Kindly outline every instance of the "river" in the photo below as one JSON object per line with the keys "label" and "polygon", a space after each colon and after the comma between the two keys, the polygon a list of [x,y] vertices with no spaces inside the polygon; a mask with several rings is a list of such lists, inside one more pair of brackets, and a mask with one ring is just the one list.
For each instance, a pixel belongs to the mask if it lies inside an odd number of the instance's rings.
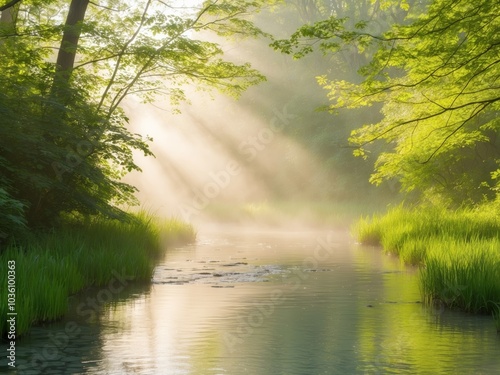
{"label": "river", "polygon": [[64,320],[32,329],[30,335],[17,341],[17,374],[163,374],[172,375],[251,374],[256,375],[371,374],[495,374],[500,370],[500,340],[491,317],[470,315],[421,303],[416,269],[402,266],[398,259],[381,253],[380,249],[355,244],[345,232],[219,229],[200,232],[197,243],[168,249],[156,269],[152,282],[141,286],[131,282],[117,270],[114,284],[72,298],[70,310]]}

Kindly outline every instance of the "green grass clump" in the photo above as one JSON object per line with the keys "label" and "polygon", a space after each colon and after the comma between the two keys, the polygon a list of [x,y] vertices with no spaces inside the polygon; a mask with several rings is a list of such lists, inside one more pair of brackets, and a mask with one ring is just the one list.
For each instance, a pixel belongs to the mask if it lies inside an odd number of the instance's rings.
{"label": "green grass clump", "polygon": [[[74,293],[85,286],[82,275],[76,270],[75,263],[67,256],[62,258],[46,249],[32,246],[21,248],[10,247],[0,258],[0,274],[2,278],[0,282],[0,290],[7,291],[7,262],[15,259],[16,283],[16,298],[15,309],[17,313],[16,322],[16,331],[18,335],[27,331],[31,324],[37,321],[48,321],[64,314],[67,308],[67,295]],[[2,298],[0,302],[0,316],[7,317],[7,300]],[[6,323],[3,319],[0,323],[0,333],[5,334]]]}
{"label": "green grass clump", "polygon": [[373,216],[372,220],[363,217],[356,222],[353,227],[353,232],[356,236],[360,242],[369,245],[377,245],[381,244],[382,234],[380,217],[376,216]]}
{"label": "green grass clump", "polygon": [[362,218],[353,227],[353,232],[362,243],[382,245],[384,251],[397,254],[404,263],[420,265],[420,280],[422,292],[426,301],[439,300],[449,306],[480,313],[485,312],[496,314],[497,324],[500,325],[497,305],[500,303],[500,215],[494,209],[463,209],[452,211],[441,208],[421,208],[407,209],[400,206],[381,216],[374,216],[370,219]]}
{"label": "green grass clump", "polygon": [[358,221],[353,227],[353,232],[362,243],[382,245],[385,251],[400,255],[403,259],[408,258],[414,264],[421,262],[425,257],[426,250],[429,246],[429,239],[438,238],[444,241],[449,238],[459,240],[470,241],[474,239],[489,239],[500,238],[500,216],[493,211],[465,210],[450,211],[442,208],[422,208],[408,209],[400,206],[391,210],[384,215],[375,215],[370,219],[364,218]]}
{"label": "green grass clump", "polygon": [[172,218],[170,219],[157,222],[159,226],[159,231],[161,234],[162,242],[167,244],[167,245],[179,243],[187,243],[191,242],[195,239],[197,234],[195,230],[192,225],[187,224],[181,220],[176,218]]}
{"label": "green grass clump", "polygon": [[[129,279],[144,281],[150,280],[156,261],[163,251],[165,242],[194,240],[196,235],[192,226],[175,219],[161,220],[143,213],[131,216],[127,222],[96,217],[81,222],[69,220],[60,228],[50,233],[38,233],[29,235],[21,243],[11,244],[0,256],[0,290],[7,291],[7,265],[9,260],[16,260],[16,302],[15,309],[17,313],[16,331],[18,335],[25,333],[30,326],[39,322],[52,321],[62,316],[68,309],[68,297],[86,287],[107,285],[115,276],[114,272],[124,275]],[[8,307],[6,297],[0,301],[0,316],[6,317]],[[0,336],[5,335],[7,328],[5,318],[0,323]]]}
{"label": "green grass clump", "polygon": [[461,308],[467,311],[478,313],[494,312],[497,304],[500,300],[500,239],[485,240],[476,239],[471,241],[451,240],[444,242],[435,241],[435,245],[428,250],[425,262],[425,266],[420,269],[422,290],[424,294],[429,300],[436,299],[442,300],[447,306]]}

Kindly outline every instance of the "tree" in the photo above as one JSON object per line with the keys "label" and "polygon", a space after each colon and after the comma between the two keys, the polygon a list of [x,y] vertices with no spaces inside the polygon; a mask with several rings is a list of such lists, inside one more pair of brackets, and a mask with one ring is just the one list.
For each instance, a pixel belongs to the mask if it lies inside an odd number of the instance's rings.
{"label": "tree", "polygon": [[71,73],[74,67],[79,41],[81,35],[83,23],[89,2],[89,0],[72,0],[70,4],[56,61],[53,87],[52,90],[56,95],[58,100],[62,99],[57,91],[63,86],[67,86],[71,77]]}
{"label": "tree", "polygon": [[[355,46],[345,46],[335,54],[325,54],[315,50],[302,59],[292,60],[282,56],[279,72],[270,72],[274,79],[266,84],[266,93],[272,91],[271,97],[274,103],[281,98],[282,102],[274,105],[281,107],[287,102],[292,109],[296,118],[289,123],[283,131],[287,136],[292,137],[307,149],[320,162],[320,171],[308,180],[307,186],[312,193],[313,199],[354,200],[386,200],[386,195],[394,196],[394,189],[389,184],[377,190],[368,181],[373,165],[353,156],[347,140],[351,131],[356,128],[356,120],[380,118],[377,108],[362,108],[355,111],[341,110],[333,119],[327,112],[316,109],[326,107],[327,102],[323,91],[316,83],[315,76],[328,72],[330,79],[343,79],[358,82],[359,78],[356,70],[368,62],[374,52],[372,47],[360,53]],[[399,15],[402,11],[400,7],[381,7],[379,3],[368,0],[358,1],[290,0],[270,14],[268,21],[259,21],[264,25],[276,25],[271,34],[285,37],[300,25],[305,23],[309,28],[322,19],[332,16],[342,19],[346,19],[344,27],[354,27],[353,20],[368,19],[372,21],[371,29],[375,31],[388,30],[393,20],[388,14]],[[264,54],[258,59],[266,59],[266,65],[271,66],[277,57]],[[258,54],[253,47],[252,54]],[[372,149],[373,154],[378,151]]]}
{"label": "tree", "polygon": [[500,11],[500,2],[481,0],[474,2],[465,1],[434,0],[426,7],[418,2],[401,4],[410,11],[403,22],[397,23],[388,31],[378,35],[367,31],[367,22],[359,21],[352,30],[345,27],[345,19],[331,18],[300,29],[288,40],[274,42],[274,46],[285,52],[301,56],[312,50],[311,43],[318,43],[323,51],[338,51],[346,45],[356,45],[360,50],[376,47],[376,52],[370,62],[359,71],[364,77],[360,84],[339,80],[331,80],[326,76],[318,77],[318,81],[328,92],[332,111],[341,108],[354,108],[382,103],[382,121],[365,124],[351,135],[351,143],[357,147],[355,153],[366,157],[369,152],[369,145],[378,140],[385,140],[387,151],[379,156],[371,181],[377,184],[389,179],[398,179],[404,192],[419,191],[428,197],[441,196],[449,204],[474,203],[494,197],[492,177],[498,176],[499,153],[498,134],[500,123],[498,117],[500,93],[499,88],[500,22],[497,15]]}
{"label": "tree", "polygon": [[[68,4],[58,0],[10,2],[2,6],[2,16],[8,11],[18,18],[5,17],[9,26],[0,30],[0,63],[2,92],[0,96],[0,206],[10,207],[20,225],[26,220],[31,227],[54,224],[63,212],[124,216],[116,204],[134,201],[135,188],[120,181],[121,177],[132,170],[140,170],[131,156],[134,149],[150,155],[147,138],[132,133],[126,128],[127,118],[119,106],[128,95],[140,96],[146,101],[167,98],[174,104],[186,99],[183,88],[187,83],[205,89],[215,88],[235,96],[250,86],[263,80],[263,76],[246,64],[238,65],[224,60],[222,49],[216,43],[194,38],[201,32],[212,31],[224,36],[234,35],[255,36],[263,33],[248,20],[248,15],[257,10],[263,1],[207,1],[196,8],[177,7],[169,2],[148,0],[135,2],[132,7],[126,2],[111,0],[97,3],[86,0],[73,0]],[[59,16],[61,8],[67,11],[66,21]],[[53,56],[54,47],[58,50],[55,63]],[[7,224],[0,231],[10,232]]]}

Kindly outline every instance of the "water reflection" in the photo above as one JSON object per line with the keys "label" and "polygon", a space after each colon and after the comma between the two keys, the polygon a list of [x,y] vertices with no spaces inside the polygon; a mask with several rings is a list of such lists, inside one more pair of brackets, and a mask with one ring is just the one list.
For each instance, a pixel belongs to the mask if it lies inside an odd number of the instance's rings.
{"label": "water reflection", "polygon": [[[85,319],[73,310],[64,322],[34,329],[32,335],[18,343],[18,363],[37,364],[34,359],[44,348],[51,337],[61,337],[70,322],[76,323],[81,332],[69,339],[60,341],[58,353],[46,358],[45,373],[108,374],[400,374],[492,374],[500,367],[500,343],[490,317],[479,317],[422,306],[414,270],[401,267],[399,260],[380,254],[378,249],[358,247],[339,234],[329,237],[324,233],[294,233],[257,232],[233,234],[210,233],[202,236],[197,244],[169,250],[158,267],[152,285],[130,287],[103,307],[94,319]],[[245,278],[258,268],[274,270],[257,279]],[[329,251],[317,251],[321,239]],[[224,279],[221,275],[229,270],[235,276]],[[170,283],[174,277],[182,278],[183,283]],[[21,373],[44,373],[32,368]],[[74,306],[82,303],[89,296],[83,296]],[[191,277],[202,273],[203,278]]]}

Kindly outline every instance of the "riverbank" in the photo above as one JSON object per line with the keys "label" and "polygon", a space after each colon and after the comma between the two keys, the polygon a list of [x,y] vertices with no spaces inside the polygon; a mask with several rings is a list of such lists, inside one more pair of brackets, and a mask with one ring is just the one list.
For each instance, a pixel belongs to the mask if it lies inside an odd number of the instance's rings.
{"label": "riverbank", "polygon": [[[87,218],[84,222],[68,220],[59,228],[49,233],[45,232],[28,235],[20,242],[8,246],[0,256],[0,290],[5,291],[10,287],[10,301],[4,293],[0,302],[0,316],[7,317],[8,312],[16,312],[15,336],[25,334],[32,325],[55,320],[64,315],[68,307],[68,297],[90,286],[102,286],[120,278],[139,282],[151,280],[156,261],[167,245],[176,242],[189,242],[195,239],[196,233],[192,226],[176,219],[163,220],[142,213],[134,215],[127,221],[122,221],[99,218]],[[6,319],[0,319],[0,337],[6,336],[8,328]]]}
{"label": "riverbank", "polygon": [[499,311],[500,307],[500,216],[495,210],[465,209],[453,211],[436,208],[421,208],[407,209],[400,206],[383,215],[377,215],[359,220],[353,227],[353,231],[358,240],[364,244],[381,245],[386,252],[398,255],[404,263],[420,265],[419,277],[422,293],[427,303],[438,303],[451,308],[458,308],[468,312],[493,314],[497,323],[497,330],[500,329]]}

